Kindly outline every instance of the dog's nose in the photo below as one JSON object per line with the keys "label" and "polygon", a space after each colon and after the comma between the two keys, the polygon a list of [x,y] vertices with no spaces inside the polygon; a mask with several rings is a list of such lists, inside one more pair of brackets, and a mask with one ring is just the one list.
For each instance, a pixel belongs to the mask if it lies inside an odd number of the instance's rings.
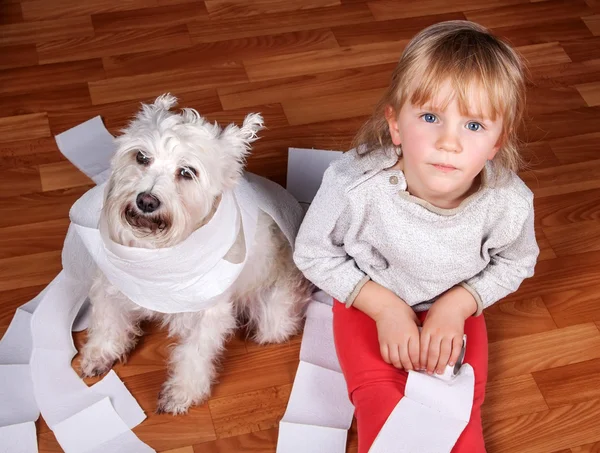
{"label": "dog's nose", "polygon": [[152,194],[147,192],[142,192],[137,195],[136,202],[137,207],[144,213],[150,213],[156,211],[160,205],[160,202],[158,198]]}

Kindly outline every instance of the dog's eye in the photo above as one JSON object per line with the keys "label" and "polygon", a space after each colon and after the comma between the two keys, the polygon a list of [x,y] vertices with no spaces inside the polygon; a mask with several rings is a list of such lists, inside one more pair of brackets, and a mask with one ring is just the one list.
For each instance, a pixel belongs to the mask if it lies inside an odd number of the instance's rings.
{"label": "dog's eye", "polygon": [[136,159],[137,163],[141,165],[148,165],[151,159],[140,151],[137,152]]}
{"label": "dog's eye", "polygon": [[192,180],[196,175],[197,177],[197,173],[195,169],[191,167],[183,167],[179,169],[178,174],[181,178]]}

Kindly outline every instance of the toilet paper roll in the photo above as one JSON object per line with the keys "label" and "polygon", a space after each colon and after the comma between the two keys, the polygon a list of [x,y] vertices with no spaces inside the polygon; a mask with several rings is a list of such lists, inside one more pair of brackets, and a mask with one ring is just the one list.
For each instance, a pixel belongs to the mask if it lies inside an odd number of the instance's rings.
{"label": "toilet paper roll", "polygon": [[[443,373],[441,374],[434,372],[431,376],[444,381],[452,381],[458,375],[464,360],[466,348],[467,340],[467,336],[463,334],[463,341],[461,351],[457,360],[454,366],[447,365],[445,368]],[[427,374],[426,371],[419,371],[419,373]],[[419,331],[421,331],[423,327],[419,327]]]}

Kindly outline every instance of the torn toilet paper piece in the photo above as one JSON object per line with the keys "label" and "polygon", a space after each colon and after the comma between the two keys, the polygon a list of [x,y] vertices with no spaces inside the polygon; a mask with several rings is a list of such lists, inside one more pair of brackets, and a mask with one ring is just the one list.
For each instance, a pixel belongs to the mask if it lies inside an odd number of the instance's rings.
{"label": "torn toilet paper piece", "polygon": [[333,341],[332,307],[316,300],[328,300],[328,296],[320,291],[315,294],[307,309],[306,320],[301,348],[299,365],[286,411],[280,425],[277,447],[277,453],[298,453],[345,452],[347,433],[353,418],[354,408],[348,397],[344,378],[340,370]]}
{"label": "torn toilet paper piece", "polygon": [[323,174],[331,162],[341,157],[342,152],[310,149],[289,148],[288,153],[288,160],[286,189],[301,203],[310,204],[320,187]]}
{"label": "torn toilet paper piece", "polygon": [[153,450],[138,440],[138,445],[129,445],[127,450],[123,449],[123,445],[114,445],[119,449],[107,448],[108,443],[115,444],[117,439],[122,440],[121,436],[131,431],[116,411],[108,398],[104,398],[99,401],[57,424],[53,430],[59,443],[66,453],[76,453],[87,452],[95,450],[114,453],[120,451],[124,453],[141,453]]}
{"label": "torn toilet paper piece", "polygon": [[305,453],[319,453],[342,452],[346,452],[347,430],[335,428],[311,425],[299,424],[281,421],[279,427],[277,452],[282,453],[300,452]]}
{"label": "torn toilet paper piece", "polygon": [[0,426],[16,424],[37,420],[39,413],[32,390],[32,384],[30,368],[28,364],[5,364],[0,366]]}
{"label": "torn toilet paper piece", "polygon": [[282,420],[291,423],[328,427],[348,430],[351,424],[354,408],[348,399],[345,382],[342,374],[307,362],[300,361],[286,412]]}
{"label": "torn toilet paper piece", "polygon": [[450,453],[458,438],[468,423],[473,401],[474,377],[473,367],[465,363],[458,374],[450,383],[420,373],[410,372],[405,391],[405,395],[399,402],[390,415],[370,448],[369,453],[415,453]]}
{"label": "torn toilet paper piece", "polygon": [[[300,352],[300,360],[312,364],[341,373],[340,365],[336,355],[332,329],[332,307],[323,303],[316,303],[314,302],[309,304],[306,313],[306,321],[304,329]],[[345,383],[342,379],[343,388],[345,389]]]}
{"label": "torn toilet paper piece", "polygon": [[38,448],[37,444],[35,423],[32,421],[28,422],[0,427],[0,453],[38,453]]}
{"label": "torn toilet paper piece", "polygon": [[70,161],[76,164],[77,167],[97,184],[100,184],[107,180],[109,175],[107,162],[108,164],[115,150],[114,138],[105,127],[100,116],[97,116],[56,136],[56,142],[61,152]]}

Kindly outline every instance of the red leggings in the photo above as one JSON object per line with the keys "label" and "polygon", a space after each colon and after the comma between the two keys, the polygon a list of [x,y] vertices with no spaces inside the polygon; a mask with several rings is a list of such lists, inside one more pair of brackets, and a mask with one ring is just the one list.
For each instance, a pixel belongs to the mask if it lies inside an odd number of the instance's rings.
{"label": "red leggings", "polygon": [[[358,453],[367,453],[389,415],[403,396],[408,374],[384,362],[381,357],[375,321],[354,307],[346,308],[343,303],[335,301],[333,309],[334,337],[337,354],[347,385],[350,399],[355,407],[358,430]],[[472,366],[475,373],[474,401],[470,421],[453,448],[451,453],[485,453],[484,441],[481,420],[481,406],[484,400],[487,377],[487,367],[488,347],[486,326],[483,316],[469,318],[465,323],[465,333],[467,337],[467,345],[464,362]],[[427,312],[416,313],[421,321],[425,319]]]}

